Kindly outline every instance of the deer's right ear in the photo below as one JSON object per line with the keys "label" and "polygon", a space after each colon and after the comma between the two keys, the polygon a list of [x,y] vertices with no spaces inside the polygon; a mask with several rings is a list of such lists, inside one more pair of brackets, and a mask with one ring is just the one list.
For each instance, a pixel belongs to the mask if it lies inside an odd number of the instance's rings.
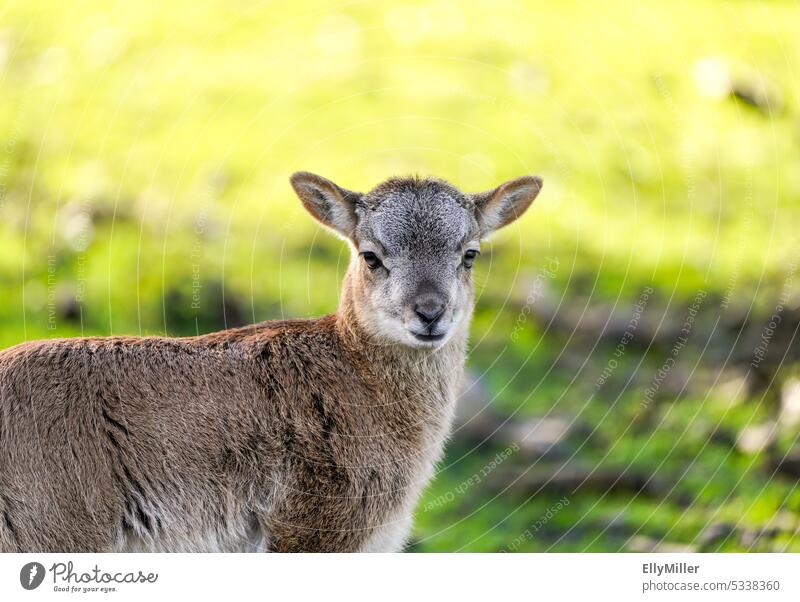
{"label": "deer's right ear", "polygon": [[347,238],[352,238],[357,222],[355,208],[362,195],[358,193],[340,187],[326,178],[307,172],[297,172],[292,175],[290,181],[296,193],[309,213],[321,223]]}

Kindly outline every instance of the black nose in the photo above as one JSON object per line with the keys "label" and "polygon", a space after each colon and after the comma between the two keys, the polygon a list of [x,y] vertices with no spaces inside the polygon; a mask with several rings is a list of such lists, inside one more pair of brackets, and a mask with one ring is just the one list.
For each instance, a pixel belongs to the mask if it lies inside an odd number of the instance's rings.
{"label": "black nose", "polygon": [[416,314],[425,325],[432,326],[443,314],[445,310],[445,304],[440,301],[431,299],[420,303],[416,303],[414,309]]}

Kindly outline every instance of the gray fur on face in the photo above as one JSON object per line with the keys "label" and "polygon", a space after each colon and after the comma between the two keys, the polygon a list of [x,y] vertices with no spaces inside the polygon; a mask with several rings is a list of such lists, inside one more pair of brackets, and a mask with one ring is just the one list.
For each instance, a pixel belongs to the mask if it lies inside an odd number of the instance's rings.
{"label": "gray fur on face", "polygon": [[355,239],[373,239],[383,246],[387,254],[408,254],[428,258],[452,252],[469,239],[479,239],[478,224],[474,216],[475,205],[467,196],[441,180],[407,178],[389,180],[366,195],[356,209],[358,223],[355,233]]}
{"label": "gray fur on face", "polygon": [[[473,305],[473,288],[466,253],[479,251],[479,241],[494,230],[511,222],[525,211],[541,189],[541,179],[533,177],[517,178],[487,192],[469,195],[440,179],[410,177],[389,179],[366,194],[354,193],[314,174],[298,173],[293,176],[292,182],[305,206],[317,219],[347,239],[358,255],[371,254],[382,264],[374,270],[357,263],[353,271],[358,281],[355,303],[357,315],[365,329],[377,339],[389,344],[402,344],[414,347],[437,348],[446,342],[453,332],[468,321]],[[433,322],[427,321],[426,316],[437,316]]]}
{"label": "gray fur on face", "polygon": [[[363,305],[372,331],[389,342],[421,347],[440,346],[471,314],[473,291],[469,268],[465,267],[463,257],[468,247],[478,251],[480,234],[474,205],[468,197],[447,183],[438,180],[408,178],[388,180],[366,195],[356,209],[358,219],[353,238],[358,252],[374,252],[380,259],[384,267],[363,272]],[[441,316],[431,328],[416,314],[416,308],[425,302],[445,308]],[[420,340],[419,336],[428,334],[433,340]]]}

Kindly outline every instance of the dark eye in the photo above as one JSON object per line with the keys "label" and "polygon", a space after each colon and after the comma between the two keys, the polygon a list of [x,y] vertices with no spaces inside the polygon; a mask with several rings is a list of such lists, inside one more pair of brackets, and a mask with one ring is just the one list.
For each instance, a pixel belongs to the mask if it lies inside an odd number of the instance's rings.
{"label": "dark eye", "polygon": [[476,250],[470,249],[465,252],[463,259],[463,265],[467,268],[471,268],[475,259],[480,253]]}
{"label": "dark eye", "polygon": [[362,252],[361,255],[370,270],[374,270],[382,266],[382,263],[375,253],[371,252]]}

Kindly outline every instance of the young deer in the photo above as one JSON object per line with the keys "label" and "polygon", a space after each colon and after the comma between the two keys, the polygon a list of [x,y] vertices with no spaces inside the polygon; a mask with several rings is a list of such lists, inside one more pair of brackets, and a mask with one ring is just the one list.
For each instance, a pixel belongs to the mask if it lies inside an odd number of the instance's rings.
{"label": "young deer", "polygon": [[84,338],[28,342],[0,352],[0,552],[164,551],[398,551],[405,545],[416,500],[442,451],[449,430],[464,363],[468,324],[473,308],[472,264],[479,252],[479,240],[523,214],[543,185],[538,177],[522,177],[480,194],[465,194],[440,179],[391,178],[366,194],[354,193],[311,173],[296,173],[290,181],[308,212],[348,241],[354,252],[344,281],[338,312],[318,319],[271,322],[189,338],[135,337]]}

